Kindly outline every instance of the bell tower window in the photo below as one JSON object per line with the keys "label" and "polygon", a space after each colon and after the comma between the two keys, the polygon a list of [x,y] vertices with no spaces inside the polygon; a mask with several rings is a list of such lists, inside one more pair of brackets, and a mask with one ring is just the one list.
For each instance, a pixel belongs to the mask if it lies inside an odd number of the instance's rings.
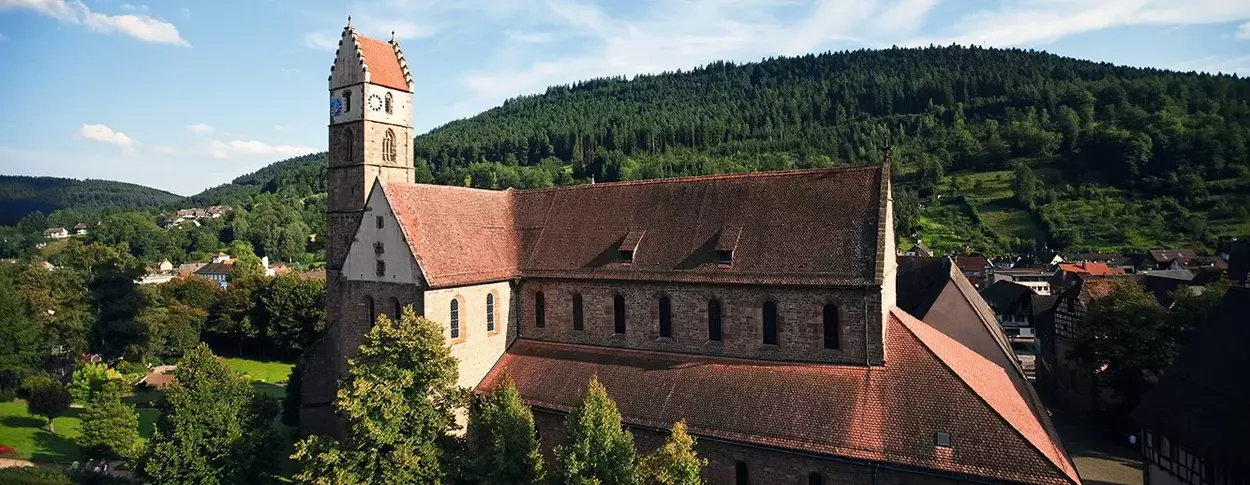
{"label": "bell tower window", "polygon": [[351,107],[351,90],[345,90],[342,92],[343,102],[343,108],[345,113],[350,113],[352,108]]}
{"label": "bell tower window", "polygon": [[389,162],[393,162],[397,159],[396,152],[396,148],[395,135],[392,129],[388,129],[384,135],[383,144],[383,154],[382,152],[383,161]]}
{"label": "bell tower window", "polygon": [[393,95],[389,92],[385,94],[384,101],[384,109],[387,114],[393,114]]}

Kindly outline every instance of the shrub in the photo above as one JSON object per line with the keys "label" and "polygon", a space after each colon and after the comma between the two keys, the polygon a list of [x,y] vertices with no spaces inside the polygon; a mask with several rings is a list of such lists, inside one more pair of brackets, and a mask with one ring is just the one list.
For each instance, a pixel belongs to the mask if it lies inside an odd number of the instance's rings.
{"label": "shrub", "polygon": [[73,482],[65,471],[57,468],[43,467],[16,467],[0,469],[0,482],[9,485],[72,485]]}
{"label": "shrub", "polygon": [[83,404],[89,403],[95,394],[99,392],[105,382],[112,380],[122,380],[121,374],[101,363],[87,363],[75,370],[69,386],[69,391],[74,403]]}

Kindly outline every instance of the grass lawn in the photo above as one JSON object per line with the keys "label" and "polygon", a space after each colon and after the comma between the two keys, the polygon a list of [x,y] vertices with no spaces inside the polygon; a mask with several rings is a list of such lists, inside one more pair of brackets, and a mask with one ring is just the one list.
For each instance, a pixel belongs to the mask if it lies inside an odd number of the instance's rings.
{"label": "grass lawn", "polygon": [[237,358],[222,358],[226,363],[233,369],[248,376],[251,380],[276,386],[280,388],[284,386],[294,364],[273,361],[267,362]]}
{"label": "grass lawn", "polygon": [[[55,419],[56,435],[48,433],[45,418],[28,414],[25,402],[14,402],[0,403],[0,443],[15,448],[18,458],[39,462],[69,463],[81,459],[80,450],[73,440],[79,436],[81,422],[79,417],[84,410],[80,408],[70,408],[65,415]],[[141,439],[146,439],[152,433],[159,411],[152,409],[137,409]]]}

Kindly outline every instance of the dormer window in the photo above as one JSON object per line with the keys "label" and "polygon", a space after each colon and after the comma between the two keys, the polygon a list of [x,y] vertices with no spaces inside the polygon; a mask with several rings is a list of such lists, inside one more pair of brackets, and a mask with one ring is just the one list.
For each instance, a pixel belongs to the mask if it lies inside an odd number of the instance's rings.
{"label": "dormer window", "polygon": [[622,241],[618,249],[619,261],[625,264],[632,264],[636,252],[646,231],[636,229],[628,232]]}
{"label": "dormer window", "polygon": [[942,432],[940,431],[935,433],[935,442],[936,446],[940,447],[944,447],[948,448],[952,446],[951,443],[951,435],[947,432]]}
{"label": "dormer window", "polygon": [[725,227],[720,233],[717,239],[715,250],[717,264],[721,266],[728,266],[733,264],[733,257],[741,232],[741,228],[737,227]]}

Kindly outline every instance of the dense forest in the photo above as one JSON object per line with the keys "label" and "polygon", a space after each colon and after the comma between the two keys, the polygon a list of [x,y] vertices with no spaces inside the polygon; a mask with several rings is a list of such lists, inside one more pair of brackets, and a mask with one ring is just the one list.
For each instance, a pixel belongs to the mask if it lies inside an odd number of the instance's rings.
{"label": "dense forest", "polygon": [[[1130,251],[1161,247],[1189,247],[1208,252],[1222,236],[1250,234],[1250,81],[1237,77],[1124,67],[1014,49],[934,47],[826,53],[743,64],[719,62],[688,71],[625,78],[605,78],[549,88],[544,94],[516,98],[472,118],[453,122],[416,137],[414,146],[417,181],[491,188],[523,188],[688,175],[880,163],[889,151],[896,182],[896,217],[900,239],[918,239],[947,254],[968,249],[994,255],[1045,247],[1073,250]],[[297,232],[317,234],[323,225],[326,153],[318,153],[279,162],[165,207],[228,203],[240,207],[241,224],[230,220],[199,244],[175,237],[161,250],[147,251],[194,257],[238,239],[250,241],[259,254],[293,255]],[[310,247],[300,260],[316,260],[319,249]]]}
{"label": "dense forest", "polygon": [[12,225],[29,213],[36,211],[47,213],[64,208],[105,208],[142,209],[158,207],[181,200],[182,196],[149,187],[121,182],[89,179],[81,180],[62,178],[0,175],[0,225]]}

